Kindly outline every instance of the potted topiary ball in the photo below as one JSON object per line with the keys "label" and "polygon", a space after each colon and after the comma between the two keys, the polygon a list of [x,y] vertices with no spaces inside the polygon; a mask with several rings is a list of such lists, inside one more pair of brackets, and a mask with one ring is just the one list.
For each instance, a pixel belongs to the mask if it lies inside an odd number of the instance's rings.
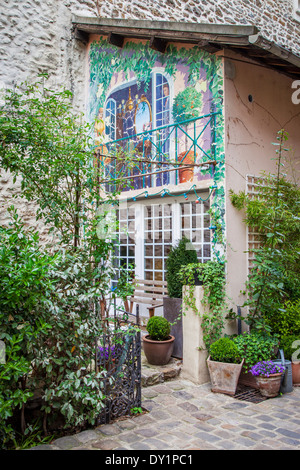
{"label": "potted topiary ball", "polygon": [[149,364],[158,365],[164,365],[168,363],[171,357],[173,350],[175,337],[172,335],[170,335],[170,322],[163,317],[157,316],[152,316],[148,321],[147,325],[147,329],[148,335],[143,336],[143,347],[145,355]]}
{"label": "potted topiary ball", "polygon": [[209,350],[210,355],[207,361],[212,387],[211,391],[226,394],[233,396],[235,394],[239,378],[244,361],[244,357],[242,360],[238,348],[234,341],[227,337],[223,337],[212,343]]}

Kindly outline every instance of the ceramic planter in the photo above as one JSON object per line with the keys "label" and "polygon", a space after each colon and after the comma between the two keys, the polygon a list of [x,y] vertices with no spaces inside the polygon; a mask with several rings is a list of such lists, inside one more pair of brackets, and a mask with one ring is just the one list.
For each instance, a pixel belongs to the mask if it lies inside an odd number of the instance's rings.
{"label": "ceramic planter", "polygon": [[164,365],[168,363],[171,357],[173,350],[175,337],[172,335],[169,336],[169,339],[162,341],[156,341],[150,339],[149,335],[143,336],[143,349],[148,362],[153,365]]}
{"label": "ceramic planter", "polygon": [[212,387],[211,388],[212,392],[222,393],[227,394],[232,396],[235,395],[236,390],[239,378],[242,368],[244,362],[244,358],[240,364],[227,363],[212,361],[209,356],[207,363],[208,368]]}
{"label": "ceramic planter", "polygon": [[276,397],[279,393],[282,377],[282,373],[275,373],[277,374],[272,374],[268,377],[264,376],[260,376],[256,377],[257,384],[259,388],[260,393],[265,397],[270,398]]}
{"label": "ceramic planter", "polygon": [[300,361],[292,361],[291,368],[292,366],[292,381],[294,385],[299,385],[300,387]]}
{"label": "ceramic planter", "polygon": [[174,346],[173,353],[172,351],[172,356],[182,359],[183,355],[183,341],[182,322],[182,318],[181,314],[182,310],[182,298],[174,298],[164,297],[163,302],[163,314],[166,319],[171,323],[171,329],[170,334],[175,337]]}

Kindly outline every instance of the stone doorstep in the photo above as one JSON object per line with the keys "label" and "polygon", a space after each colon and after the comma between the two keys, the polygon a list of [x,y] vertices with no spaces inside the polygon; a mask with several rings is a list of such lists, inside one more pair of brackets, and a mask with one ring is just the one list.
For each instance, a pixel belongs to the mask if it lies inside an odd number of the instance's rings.
{"label": "stone doorstep", "polygon": [[146,387],[157,384],[162,383],[166,381],[174,379],[178,377],[180,373],[182,365],[181,359],[171,358],[168,364],[163,366],[158,366],[149,364],[146,359],[142,350],[142,362],[141,369],[142,383],[142,387]]}

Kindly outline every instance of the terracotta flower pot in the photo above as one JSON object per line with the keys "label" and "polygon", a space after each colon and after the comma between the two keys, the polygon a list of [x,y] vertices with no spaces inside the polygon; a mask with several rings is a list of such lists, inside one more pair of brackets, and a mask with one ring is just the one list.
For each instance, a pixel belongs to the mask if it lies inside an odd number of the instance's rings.
{"label": "terracotta flower pot", "polygon": [[240,364],[219,362],[213,361],[208,357],[207,361],[212,387],[211,389],[213,392],[222,393],[233,396],[235,394],[239,378],[242,368],[244,362],[244,358]]}
{"label": "terracotta flower pot", "polygon": [[142,338],[143,340],[143,347],[145,355],[149,364],[156,365],[164,365],[168,363],[171,357],[173,350],[175,337],[170,334],[169,339],[162,341],[156,341],[149,338],[151,336],[147,335]]}
{"label": "terracotta flower pot", "polygon": [[294,385],[300,385],[300,361],[292,361],[291,368],[292,366],[292,381]]}
{"label": "terracotta flower pot", "polygon": [[265,376],[260,376],[256,377],[257,384],[262,395],[268,398],[276,397],[279,393],[282,377],[282,373],[277,373],[275,374],[271,374],[269,377]]}

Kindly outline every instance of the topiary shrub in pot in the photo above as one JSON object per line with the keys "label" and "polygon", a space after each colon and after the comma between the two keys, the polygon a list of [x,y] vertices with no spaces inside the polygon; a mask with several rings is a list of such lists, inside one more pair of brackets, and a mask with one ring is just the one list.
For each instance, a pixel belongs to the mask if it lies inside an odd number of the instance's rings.
{"label": "topiary shrub in pot", "polygon": [[158,365],[164,365],[168,363],[171,357],[173,350],[175,337],[169,333],[171,328],[170,323],[166,318],[158,316],[152,316],[148,321],[147,325],[147,329],[148,335],[143,336],[143,347],[145,355],[149,364]]}
{"label": "topiary shrub in pot", "polygon": [[240,355],[239,349],[231,339],[227,337],[222,337],[211,344],[209,351],[210,354],[207,360],[207,364],[210,376],[212,386],[211,390],[214,392],[227,394],[232,396],[235,395],[239,377],[243,366],[244,360]]}

